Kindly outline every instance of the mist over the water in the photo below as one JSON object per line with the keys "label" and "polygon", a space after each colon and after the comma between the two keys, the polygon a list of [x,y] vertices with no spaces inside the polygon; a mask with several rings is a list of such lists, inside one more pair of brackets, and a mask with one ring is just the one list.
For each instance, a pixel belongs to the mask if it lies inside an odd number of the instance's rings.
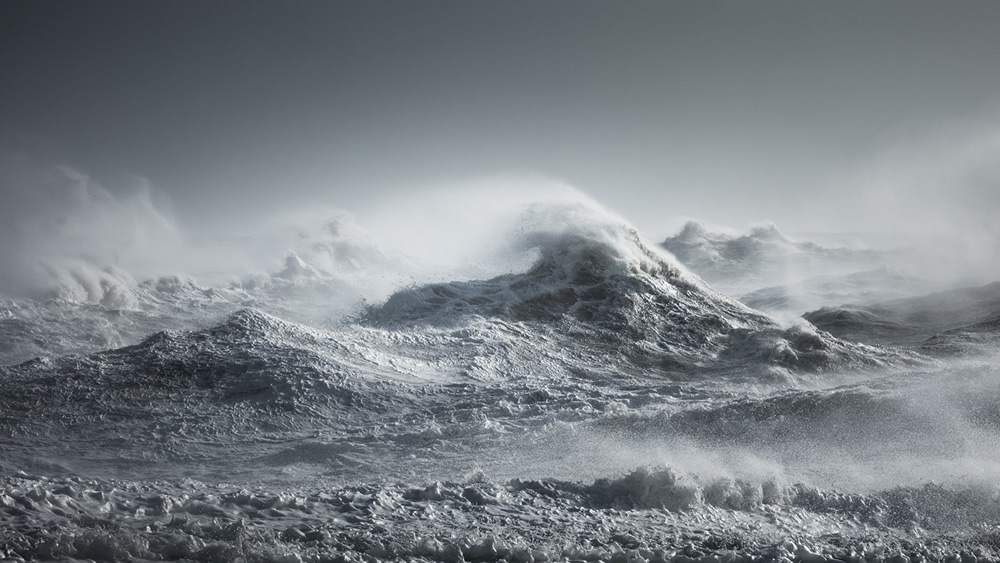
{"label": "mist over the water", "polygon": [[4,154],[0,160],[0,176],[5,189],[0,221],[3,236],[0,243],[0,288],[7,295],[40,297],[62,290],[69,291],[72,297],[99,301],[115,288],[133,282],[132,276],[147,277],[162,273],[176,262],[181,237],[172,221],[155,206],[151,197],[151,187],[141,181],[122,194],[113,194],[82,174],[67,167],[37,164],[24,157]]}
{"label": "mist over the water", "polygon": [[[4,185],[11,187],[3,215],[2,273],[0,292],[9,297],[58,298],[122,306],[123,293],[142,282],[166,276],[183,276],[210,287],[253,285],[284,271],[297,260],[314,273],[364,288],[366,299],[382,300],[399,286],[433,280],[484,278],[526,269],[534,259],[523,238],[547,220],[566,221],[557,217],[531,216],[529,209],[578,205],[612,217],[598,202],[564,183],[539,177],[517,176],[475,179],[419,190],[361,210],[361,214],[303,200],[239,217],[221,211],[217,220],[194,225],[166,210],[153,185],[139,178],[114,191],[69,167],[37,163],[25,157],[6,155],[0,166]],[[545,228],[560,229],[558,223]]]}
{"label": "mist over the water", "polygon": [[828,213],[845,214],[845,224],[852,224],[858,218],[872,230],[890,234],[901,244],[908,244],[918,248],[913,257],[915,267],[925,269],[930,277],[966,278],[967,283],[986,283],[1000,277],[996,264],[1000,234],[1000,193],[997,189],[1000,173],[997,157],[1000,152],[1000,133],[995,125],[997,113],[995,109],[978,121],[956,121],[940,128],[925,136],[884,148],[848,173],[831,178],[827,188],[835,190],[838,183],[855,186],[863,196],[840,209],[830,209]]}

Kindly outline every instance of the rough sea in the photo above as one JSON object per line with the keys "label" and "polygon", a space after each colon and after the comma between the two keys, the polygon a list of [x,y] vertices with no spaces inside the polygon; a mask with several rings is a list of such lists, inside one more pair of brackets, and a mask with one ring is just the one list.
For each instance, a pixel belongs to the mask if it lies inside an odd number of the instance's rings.
{"label": "rough sea", "polygon": [[[0,560],[195,561],[607,561],[867,563],[976,562],[1000,559],[1000,373],[996,343],[1000,328],[1000,286],[952,287],[906,272],[906,251],[834,248],[791,239],[769,225],[742,235],[720,235],[695,222],[661,244],[646,241],[632,226],[585,205],[532,208],[517,224],[516,268],[481,277],[384,280],[401,262],[334,230],[319,254],[289,253],[283,268],[213,285],[180,275],[138,281],[115,269],[64,276],[68,281],[46,294],[0,300]],[[376,282],[393,286],[380,298],[364,298]]]}

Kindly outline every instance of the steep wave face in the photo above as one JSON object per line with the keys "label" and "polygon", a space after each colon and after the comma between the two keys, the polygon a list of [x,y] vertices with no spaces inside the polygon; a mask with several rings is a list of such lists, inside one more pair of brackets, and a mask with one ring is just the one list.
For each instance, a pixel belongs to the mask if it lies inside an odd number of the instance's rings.
{"label": "steep wave face", "polygon": [[[933,361],[917,351],[844,342],[802,321],[788,326],[715,291],[624,223],[591,205],[558,203],[529,208],[513,227],[508,255],[523,266],[497,276],[413,285],[361,306],[364,284],[397,263],[362,244],[290,252],[283,266],[216,288],[178,275],[127,284],[117,299],[6,300],[0,312],[0,340],[6,360],[37,350],[40,357],[0,365],[0,560],[354,561],[668,561],[679,563],[980,561],[998,559],[1000,392],[994,356]],[[995,334],[995,319],[983,316],[965,336]],[[760,243],[788,244],[776,231],[761,231]]]}

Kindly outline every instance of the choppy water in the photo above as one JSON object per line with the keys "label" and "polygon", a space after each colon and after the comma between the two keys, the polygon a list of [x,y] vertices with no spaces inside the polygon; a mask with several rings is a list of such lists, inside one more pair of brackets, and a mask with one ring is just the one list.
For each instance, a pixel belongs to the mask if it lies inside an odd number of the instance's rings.
{"label": "choppy water", "polygon": [[[522,235],[534,262],[527,270],[488,278],[409,285],[378,302],[361,302],[348,282],[326,276],[295,256],[276,275],[236,286],[207,288],[180,278],[165,278],[103,293],[96,302],[65,299],[5,300],[0,318],[4,365],[0,370],[0,556],[15,559],[177,560],[219,561],[448,560],[779,561],[884,561],[996,559],[1000,527],[1000,381],[988,324],[900,321],[964,344],[945,353],[921,341],[882,346],[861,325],[844,341],[803,321],[780,321],[713,290],[670,255],[645,242],[629,226],[575,211]],[[802,244],[795,251],[845,262],[845,255]]]}

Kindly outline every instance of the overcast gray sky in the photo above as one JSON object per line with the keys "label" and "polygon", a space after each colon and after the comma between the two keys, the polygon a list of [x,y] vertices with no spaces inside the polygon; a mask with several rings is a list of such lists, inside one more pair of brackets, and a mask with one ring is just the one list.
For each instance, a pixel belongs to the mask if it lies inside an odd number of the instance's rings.
{"label": "overcast gray sky", "polygon": [[[278,206],[315,202],[359,210],[432,186],[491,176],[541,175],[566,180],[633,221],[649,236],[664,236],[671,217],[688,216],[735,226],[770,219],[789,230],[869,229],[905,211],[913,221],[940,214],[939,200],[951,199],[955,215],[988,208],[984,221],[995,219],[1000,97],[1000,2],[850,1],[421,1],[297,2],[207,1],[52,2],[32,0],[0,3],[0,151],[47,165],[69,165],[112,189],[145,177],[184,225],[236,220]],[[943,194],[958,189],[967,205]]]}

